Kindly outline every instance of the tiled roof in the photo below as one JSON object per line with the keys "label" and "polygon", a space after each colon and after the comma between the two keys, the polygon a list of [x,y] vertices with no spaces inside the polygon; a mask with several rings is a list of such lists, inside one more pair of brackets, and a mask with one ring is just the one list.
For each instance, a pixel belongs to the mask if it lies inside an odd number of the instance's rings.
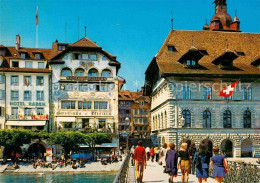
{"label": "tiled roof", "polygon": [[117,99],[122,100],[133,100],[131,93],[129,90],[121,90],[119,93],[119,98]]}
{"label": "tiled roof", "polygon": [[[217,31],[184,31],[172,30],[169,34],[160,50],[155,58],[161,74],[228,74],[226,75],[235,74],[244,74],[251,75],[260,74],[260,69],[252,65],[251,64],[260,53],[260,34],[254,33],[225,32]],[[201,65],[203,69],[187,68],[182,64],[179,61],[188,51],[192,46],[198,49],[206,49],[207,53],[199,60],[199,64]],[[211,62],[216,59],[225,53],[228,49],[239,56],[233,61],[233,64],[236,69],[232,70],[224,70]],[[168,50],[168,45],[174,46],[178,50],[173,52]],[[146,72],[147,74],[151,68],[152,64],[151,63]],[[238,54],[237,52],[244,52],[244,56]]]}
{"label": "tiled roof", "polygon": [[99,46],[95,43],[88,39],[88,38],[85,37],[72,44],[69,44],[69,46],[76,47],[88,47],[99,48]]}

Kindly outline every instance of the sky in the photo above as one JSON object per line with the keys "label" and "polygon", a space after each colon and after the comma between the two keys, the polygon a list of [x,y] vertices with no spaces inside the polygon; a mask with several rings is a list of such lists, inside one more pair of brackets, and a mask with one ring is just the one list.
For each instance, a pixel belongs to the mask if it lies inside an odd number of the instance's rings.
{"label": "sky", "polygon": [[[36,31],[35,20],[37,4],[39,8],[39,44],[39,48],[51,48],[52,44],[57,38],[59,42],[65,42],[72,43],[78,41],[78,16],[79,18],[79,28],[80,38],[84,37],[84,26],[87,26],[87,37],[112,54],[117,56],[117,60],[121,63],[121,68],[118,75],[126,79],[126,84],[123,89],[135,91],[143,86],[144,82],[145,72],[152,59],[157,53],[165,40],[171,28],[171,19],[173,16],[173,28],[177,30],[201,30],[207,19],[209,21],[214,14],[214,7],[213,0],[54,0],[0,0],[0,45],[15,46],[15,34],[21,35],[21,42],[23,47],[36,47]],[[233,19],[236,10],[241,23],[241,31],[248,32],[260,33],[260,0],[227,0],[228,8],[228,12]]]}

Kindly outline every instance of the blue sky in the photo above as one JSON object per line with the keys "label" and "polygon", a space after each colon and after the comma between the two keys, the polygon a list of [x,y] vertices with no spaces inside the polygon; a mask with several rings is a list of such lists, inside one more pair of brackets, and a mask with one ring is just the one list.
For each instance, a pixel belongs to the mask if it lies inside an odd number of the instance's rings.
{"label": "blue sky", "polygon": [[[19,33],[21,37],[22,46],[27,47],[35,47],[35,18],[37,3],[39,7],[39,48],[50,48],[52,43],[57,39],[61,42],[66,42],[72,43],[78,40],[78,15],[80,18],[80,38],[84,37],[84,26],[87,25],[87,37],[111,53],[117,56],[121,64],[119,75],[125,78],[127,82],[124,89],[129,89],[133,91],[141,87],[144,81],[144,73],[146,69],[153,57],[159,50],[170,30],[171,10],[173,13],[174,25],[174,29],[183,30],[201,30],[205,22],[205,18],[209,21],[214,14],[214,7],[213,0],[69,0],[0,0],[0,43],[9,46],[14,46],[15,42],[15,35]],[[228,12],[233,18],[236,10],[241,23],[241,30],[244,32],[260,32],[260,0],[227,0],[228,6]],[[67,36],[65,36],[65,25],[67,22]]]}

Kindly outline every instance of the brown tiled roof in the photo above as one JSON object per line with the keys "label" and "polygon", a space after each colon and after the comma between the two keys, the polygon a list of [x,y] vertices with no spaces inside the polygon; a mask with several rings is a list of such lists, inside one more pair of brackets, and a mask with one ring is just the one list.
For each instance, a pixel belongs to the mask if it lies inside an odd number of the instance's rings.
{"label": "brown tiled roof", "polygon": [[122,100],[133,100],[131,93],[129,90],[121,90],[119,93],[119,98],[117,99]]}
{"label": "brown tiled roof", "polygon": [[[256,56],[260,54],[260,34],[254,33],[227,32],[215,31],[184,31],[172,30],[169,34],[166,40],[158,53],[155,58],[158,66],[160,74],[223,74],[228,75],[232,74],[245,75],[243,74],[251,75],[260,74],[260,69],[252,65],[251,65]],[[193,44],[196,49],[202,48],[206,49],[208,54],[203,56],[199,61],[199,63],[203,69],[193,69],[184,67],[179,61],[181,57],[189,51]],[[224,70],[211,62],[216,59],[225,53],[227,49],[235,53],[237,52],[243,52],[246,54],[243,56],[239,56],[233,62],[233,64],[236,69],[232,70]],[[168,51],[167,45],[174,45],[177,51],[175,52]],[[150,64],[146,72],[148,73],[153,64]]]}
{"label": "brown tiled roof", "polygon": [[38,73],[51,73],[51,70],[47,69],[37,69],[21,68],[0,68],[0,71],[5,72],[23,72]]}
{"label": "brown tiled roof", "polygon": [[88,39],[88,38],[85,37],[72,44],[69,44],[69,46],[76,47],[88,47],[99,48],[99,46],[95,43]]}

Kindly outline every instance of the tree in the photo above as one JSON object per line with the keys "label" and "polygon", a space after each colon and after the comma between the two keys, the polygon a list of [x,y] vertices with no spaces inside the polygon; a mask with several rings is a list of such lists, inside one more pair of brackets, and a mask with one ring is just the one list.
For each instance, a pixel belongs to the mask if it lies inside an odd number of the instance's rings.
{"label": "tree", "polygon": [[90,150],[93,152],[94,152],[95,148],[95,147],[97,144],[101,144],[109,141],[108,138],[107,134],[103,133],[88,133],[86,134],[85,135],[84,142],[89,145]]}
{"label": "tree", "polygon": [[12,129],[8,129],[6,130],[0,130],[0,146],[4,146],[5,148],[5,155],[7,155],[9,156],[12,151],[18,152],[21,153],[20,150],[21,149],[20,147],[25,144],[29,144],[31,141],[31,135],[29,131],[23,130]]}
{"label": "tree", "polygon": [[84,143],[84,134],[80,133],[82,132],[68,131],[58,131],[60,132],[55,132],[50,134],[48,141],[51,145],[55,145],[57,144],[63,147],[64,153],[66,158],[70,151],[74,151],[78,150],[80,144]]}

